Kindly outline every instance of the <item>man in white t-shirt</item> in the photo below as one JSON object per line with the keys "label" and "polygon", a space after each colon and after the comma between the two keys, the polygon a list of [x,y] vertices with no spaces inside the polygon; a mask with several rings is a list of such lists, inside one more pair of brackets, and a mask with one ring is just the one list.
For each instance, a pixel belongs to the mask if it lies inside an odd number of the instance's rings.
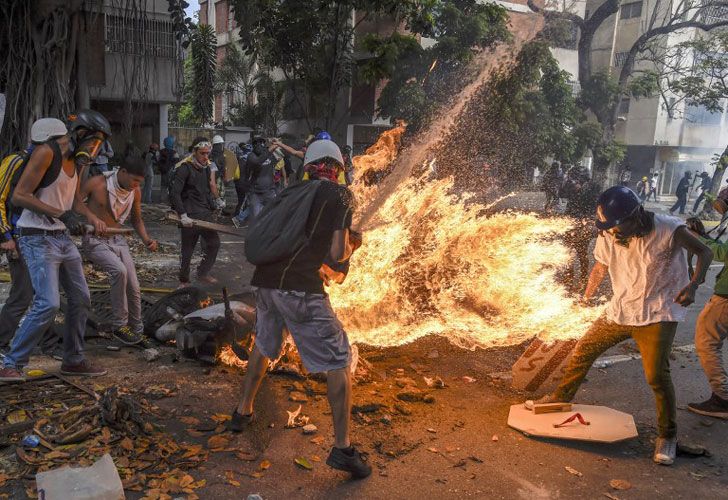
{"label": "man in white t-shirt", "polygon": [[[696,288],[703,282],[712,257],[712,251],[689,231],[681,219],[645,211],[636,193],[623,186],[615,186],[602,193],[597,203],[596,226],[600,231],[594,252],[596,262],[591,272],[584,297],[587,302],[593,298],[604,278],[608,273],[612,284],[613,294],[604,316],[597,320],[576,345],[562,381],[554,393],[539,401],[571,401],[594,361],[606,350],[631,337],[635,340],[641,353],[645,376],[655,395],[657,409],[658,431],[653,461],[665,465],[673,464],[676,453],[676,400],[670,373],[669,358],[678,322],[684,320],[687,306],[694,302]],[[689,279],[686,251],[699,256],[694,275]]]}

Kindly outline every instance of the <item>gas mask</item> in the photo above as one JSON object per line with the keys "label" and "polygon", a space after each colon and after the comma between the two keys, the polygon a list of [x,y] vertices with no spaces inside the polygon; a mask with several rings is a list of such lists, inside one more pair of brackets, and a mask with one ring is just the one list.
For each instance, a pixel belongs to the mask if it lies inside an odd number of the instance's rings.
{"label": "gas mask", "polygon": [[72,140],[73,150],[72,148],[72,153],[75,163],[80,167],[86,166],[92,163],[96,158],[106,138],[105,134],[101,132],[89,132],[82,137],[75,136]]}
{"label": "gas mask", "polygon": [[309,179],[327,179],[333,182],[337,182],[338,178],[338,173],[341,169],[341,166],[335,160],[328,158],[323,158],[325,159],[310,163],[305,166],[305,170],[309,175]]}

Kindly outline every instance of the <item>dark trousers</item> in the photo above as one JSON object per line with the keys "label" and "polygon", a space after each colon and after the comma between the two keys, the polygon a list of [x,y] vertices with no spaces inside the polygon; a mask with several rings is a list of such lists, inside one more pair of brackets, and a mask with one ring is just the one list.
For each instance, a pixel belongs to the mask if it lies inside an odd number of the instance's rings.
{"label": "dark trousers", "polygon": [[631,337],[635,340],[641,355],[646,380],[653,391],[656,403],[659,437],[671,438],[676,436],[676,399],[669,366],[671,350],[677,326],[677,322],[661,322],[640,326],[632,326],[620,325],[609,321],[605,317],[599,318],[577,343],[560,384],[554,394],[556,401],[571,401],[595,360],[608,349]]}
{"label": "dark trousers", "polygon": [[589,248],[591,240],[596,236],[594,232],[591,220],[586,219],[581,221],[571,230],[566,234],[565,239],[568,247],[575,251],[579,265],[579,278],[577,282],[575,279],[575,273],[574,266],[570,265],[567,269],[565,275],[566,284],[570,291],[577,293],[583,291],[588,280],[590,269],[589,270],[590,259]]}
{"label": "dark trousers", "polygon": [[235,210],[232,215],[238,215],[242,207],[246,197],[247,190],[247,186],[239,184],[237,181],[234,185],[237,197],[237,202]]}
{"label": "dark trousers", "polygon": [[19,323],[32,301],[34,293],[29,273],[24,260],[20,254],[18,258],[9,258],[8,263],[11,279],[11,288],[7,299],[0,313],[0,347],[7,346],[12,339],[17,329]]}
{"label": "dark trousers", "polygon": [[696,200],[694,204],[693,210],[694,214],[698,212],[698,208],[700,204],[703,200],[705,196],[705,191],[702,191],[701,193]]}
{"label": "dark trousers", "polygon": [[685,194],[677,195],[677,201],[672,207],[670,210],[671,213],[678,209],[679,207],[679,211],[680,215],[685,213],[685,209],[687,202],[687,193]]}
{"label": "dark trousers", "polygon": [[184,283],[189,282],[190,269],[191,259],[198,241],[201,237],[201,247],[203,254],[203,258],[198,267],[197,272],[198,277],[207,276],[214,265],[220,246],[220,238],[216,231],[194,227],[188,228],[183,227],[181,230],[181,264],[179,276],[179,280]]}

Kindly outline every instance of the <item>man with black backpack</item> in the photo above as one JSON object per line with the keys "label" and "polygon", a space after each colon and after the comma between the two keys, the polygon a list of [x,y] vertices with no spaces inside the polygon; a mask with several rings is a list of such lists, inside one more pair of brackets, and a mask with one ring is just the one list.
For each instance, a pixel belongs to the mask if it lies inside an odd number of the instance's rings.
{"label": "man with black backpack", "polygon": [[25,151],[11,154],[6,157],[0,165],[0,236],[2,240],[0,247],[6,254],[8,259],[8,266],[11,278],[11,289],[0,314],[0,352],[6,351],[22,317],[31,303],[33,296],[33,288],[26,264],[17,247],[15,226],[23,210],[13,206],[10,200],[14,188],[33,150],[50,139],[55,139],[67,134],[66,125],[60,120],[53,118],[43,118],[34,122],[31,128],[31,144]]}
{"label": "man with black backpack", "polygon": [[304,164],[311,180],[294,185],[281,193],[251,226],[246,243],[246,256],[256,267],[251,283],[256,288],[256,333],[255,348],[251,354],[243,385],[243,399],[231,414],[230,431],[241,432],[254,421],[253,402],[270,360],[279,357],[286,328],[290,331],[304,365],[309,372],[327,374],[328,396],[334,424],[335,442],[327,461],[328,466],[351,473],[353,478],[365,478],[371,473],[371,468],[351,444],[349,433],[351,406],[351,349],[345,332],[332,308],[324,288],[323,264],[328,259],[338,263],[347,261],[359,243],[349,239],[354,203],[352,192],[337,183],[337,174],[343,166],[342,154],[335,143],[329,140],[320,140],[312,144],[306,152]]}
{"label": "man with black backpack", "polygon": [[12,194],[12,203],[23,208],[17,227],[19,247],[27,265],[34,291],[33,303],[13,339],[0,371],[0,381],[24,381],[22,369],[29,362],[30,354],[42,335],[53,322],[60,305],[60,285],[64,288],[68,306],[65,312],[65,322],[61,373],[65,375],[98,376],[106,374],[106,370],[94,366],[85,357],[83,351],[84,337],[90,301],[90,296],[83,270],[81,255],[69,235],[82,235],[85,227],[78,214],[84,215],[92,225],[96,234],[103,234],[107,225],[88,210],[80,196],[79,173],[77,169],[88,165],[96,156],[102,144],[111,134],[111,127],[101,113],[84,109],[72,118],[68,135],[47,142],[34,150]]}

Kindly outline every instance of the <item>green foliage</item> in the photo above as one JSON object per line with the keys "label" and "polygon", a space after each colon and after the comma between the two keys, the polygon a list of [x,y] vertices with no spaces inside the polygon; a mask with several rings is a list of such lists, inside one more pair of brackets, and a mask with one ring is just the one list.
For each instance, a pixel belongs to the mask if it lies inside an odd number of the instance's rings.
{"label": "green foliage", "polygon": [[617,81],[607,73],[599,72],[592,75],[586,82],[582,82],[581,91],[579,98],[579,103],[582,108],[592,110],[599,121],[603,124],[608,122],[613,112],[614,106],[618,104],[620,96],[620,89]]}
{"label": "green foliage", "polygon": [[[569,74],[561,69],[544,40],[525,43],[512,66],[497,71],[469,102],[454,128],[444,141],[448,146],[445,151],[445,157],[438,159],[438,171],[445,175],[455,174],[458,179],[459,165],[488,166],[488,172],[479,172],[472,179],[475,185],[466,187],[478,188],[483,176],[489,176],[506,188],[518,188],[529,182],[533,167],[543,167],[544,159],[548,157],[575,164],[583,155],[585,151],[601,139],[601,126],[586,124],[584,114],[577,104],[569,79]],[[445,165],[455,168],[449,170]]]}
{"label": "green foliage", "polygon": [[655,71],[648,70],[634,76],[630,81],[628,85],[628,91],[630,95],[637,98],[654,96],[658,92],[660,87],[659,74]]}
{"label": "green foliage", "polygon": [[215,85],[215,78],[216,60],[215,56],[216,44],[216,36],[213,28],[208,25],[199,25],[192,35],[191,42],[191,64],[192,80],[188,97],[194,113],[202,124],[210,122],[213,114],[213,104]]}
{"label": "green foliage", "polygon": [[418,34],[436,40],[433,45],[425,49],[411,37],[398,34],[385,38],[378,37],[365,40],[364,47],[375,56],[363,65],[360,75],[366,81],[375,82],[381,79],[389,79],[377,102],[379,115],[385,118],[403,119],[409,123],[408,131],[412,133],[428,122],[434,110],[462,88],[467,82],[466,65],[478,51],[487,49],[499,42],[510,39],[506,10],[492,3],[482,4],[472,0],[455,1],[436,1],[428,23],[419,26]]}
{"label": "green foliage", "polygon": [[248,126],[261,133],[268,136],[278,136],[278,123],[282,118],[285,90],[283,84],[273,81],[268,74],[262,73],[255,78],[253,89],[255,93],[255,100],[244,100],[236,102],[230,106],[228,118],[232,125]]}
{"label": "green foliage", "polygon": [[554,17],[544,19],[545,24],[540,36],[545,40],[553,47],[574,49],[576,44],[573,34],[573,25],[571,21],[563,18],[552,18]]}
{"label": "green foliage", "polygon": [[358,16],[374,20],[380,15],[390,16],[394,19],[393,26],[403,22],[408,26],[426,27],[431,21],[429,11],[436,2],[432,0],[345,0],[334,2],[327,0],[313,0],[303,3],[297,0],[232,0],[235,17],[240,27],[241,46],[247,55],[255,54],[264,66],[281,69],[291,95],[304,95],[305,99],[298,103],[313,128],[315,120],[328,128],[337,113],[336,105],[339,92],[346,87],[355,83],[357,67],[354,57],[354,26],[351,22],[351,13],[355,8]]}

